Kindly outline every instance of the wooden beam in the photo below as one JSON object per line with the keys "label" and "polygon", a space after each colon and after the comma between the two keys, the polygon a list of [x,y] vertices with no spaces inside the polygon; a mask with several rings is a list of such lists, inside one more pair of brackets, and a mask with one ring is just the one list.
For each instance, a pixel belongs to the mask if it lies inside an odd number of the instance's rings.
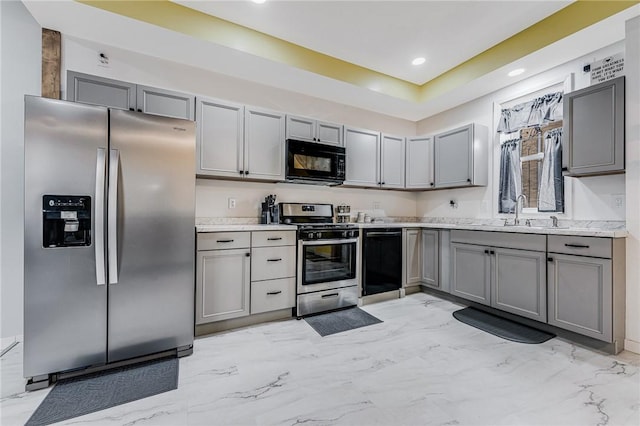
{"label": "wooden beam", "polygon": [[61,61],[61,36],[60,32],[42,28],[42,83],[41,96],[49,98],[60,99],[61,90],[60,89]]}

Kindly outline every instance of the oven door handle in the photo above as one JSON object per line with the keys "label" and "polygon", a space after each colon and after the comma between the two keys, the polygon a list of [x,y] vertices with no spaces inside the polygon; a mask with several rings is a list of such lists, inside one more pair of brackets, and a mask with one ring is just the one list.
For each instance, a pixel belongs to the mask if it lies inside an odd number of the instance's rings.
{"label": "oven door handle", "polygon": [[342,244],[357,243],[359,238],[353,238],[351,239],[330,239],[320,240],[304,241],[300,241],[301,245],[304,246],[328,245]]}

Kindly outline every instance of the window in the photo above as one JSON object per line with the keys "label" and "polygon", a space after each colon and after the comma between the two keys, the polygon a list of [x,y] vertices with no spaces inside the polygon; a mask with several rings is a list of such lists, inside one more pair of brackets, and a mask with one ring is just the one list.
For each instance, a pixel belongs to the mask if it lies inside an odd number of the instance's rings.
{"label": "window", "polygon": [[498,213],[514,213],[516,206],[516,201],[521,194],[527,198],[522,201],[522,206],[528,213],[541,212],[564,212],[564,192],[561,165],[562,107],[563,84],[556,86],[500,104],[500,115],[498,129],[501,154],[500,159],[500,168],[498,202]]}

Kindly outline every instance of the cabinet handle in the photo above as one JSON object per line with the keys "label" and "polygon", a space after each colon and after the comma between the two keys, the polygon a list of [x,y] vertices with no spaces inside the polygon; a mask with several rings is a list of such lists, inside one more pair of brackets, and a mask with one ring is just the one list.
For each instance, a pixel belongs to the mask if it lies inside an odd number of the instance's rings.
{"label": "cabinet handle", "polygon": [[548,257],[547,260],[548,262],[552,262],[555,260],[551,257]]}
{"label": "cabinet handle", "polygon": [[266,239],[269,241],[275,241],[282,240],[282,237],[270,237]]}
{"label": "cabinet handle", "polygon": [[139,112],[143,112],[142,109],[138,109],[137,111]]}
{"label": "cabinet handle", "polygon": [[430,186],[434,186],[434,183],[432,182],[431,181]]}
{"label": "cabinet handle", "polygon": [[484,250],[484,253],[488,255],[489,253],[490,255],[489,251],[490,250]]}
{"label": "cabinet handle", "polygon": [[589,248],[589,246],[588,245],[574,244],[565,244],[566,247],[577,248]]}
{"label": "cabinet handle", "polygon": [[227,239],[225,240],[217,240],[217,243],[230,243],[235,241],[232,239]]}
{"label": "cabinet handle", "polygon": [[283,259],[281,258],[275,258],[273,259],[267,259],[268,262],[275,262],[280,261]]}
{"label": "cabinet handle", "polygon": [[242,171],[241,169],[239,172],[240,175],[243,175],[244,173],[243,169]]}
{"label": "cabinet handle", "polygon": [[248,253],[245,253],[245,257],[250,257],[250,252],[246,252]]}
{"label": "cabinet handle", "polygon": [[468,183],[471,183],[471,179],[469,177],[467,180]]}
{"label": "cabinet handle", "polygon": [[130,111],[134,111],[135,113],[135,109],[133,108],[129,108]]}
{"label": "cabinet handle", "polygon": [[247,175],[249,174],[249,171],[245,171],[244,174]]}
{"label": "cabinet handle", "polygon": [[276,295],[282,293],[282,291],[270,291],[272,292],[267,292],[267,295]]}
{"label": "cabinet handle", "polygon": [[489,254],[491,255],[495,255],[495,251],[491,250],[490,250]]}
{"label": "cabinet handle", "polygon": [[339,293],[332,293],[330,294],[322,295],[321,298],[324,298],[335,297],[339,296]]}
{"label": "cabinet handle", "polygon": [[381,182],[381,185],[385,185],[387,183],[385,182]]}

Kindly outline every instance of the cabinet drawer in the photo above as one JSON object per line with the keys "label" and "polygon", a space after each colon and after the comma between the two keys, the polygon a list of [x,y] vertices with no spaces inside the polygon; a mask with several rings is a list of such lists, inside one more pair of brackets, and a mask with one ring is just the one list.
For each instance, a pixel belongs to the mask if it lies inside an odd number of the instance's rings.
{"label": "cabinet drawer", "polygon": [[612,240],[608,238],[588,237],[574,236],[550,235],[548,238],[548,252],[561,253],[604,258],[612,258]]}
{"label": "cabinet drawer", "polygon": [[251,237],[252,243],[252,247],[266,247],[277,246],[296,245],[296,231],[253,231]]}
{"label": "cabinet drawer", "polygon": [[251,259],[251,273],[252,281],[268,280],[280,278],[295,277],[296,258],[295,246],[283,246],[281,247],[273,247],[253,248]]}
{"label": "cabinet drawer", "polygon": [[197,239],[197,250],[234,249],[250,247],[250,232],[215,232],[213,233],[199,233]]}
{"label": "cabinet drawer", "polygon": [[451,230],[451,242],[480,245],[485,246],[510,248],[535,251],[546,251],[546,235],[522,234],[506,232],[468,231],[470,230]]}
{"label": "cabinet drawer", "polygon": [[283,309],[290,308],[295,306],[295,278],[286,278],[281,279],[251,282],[251,314],[255,314],[265,312]]}

